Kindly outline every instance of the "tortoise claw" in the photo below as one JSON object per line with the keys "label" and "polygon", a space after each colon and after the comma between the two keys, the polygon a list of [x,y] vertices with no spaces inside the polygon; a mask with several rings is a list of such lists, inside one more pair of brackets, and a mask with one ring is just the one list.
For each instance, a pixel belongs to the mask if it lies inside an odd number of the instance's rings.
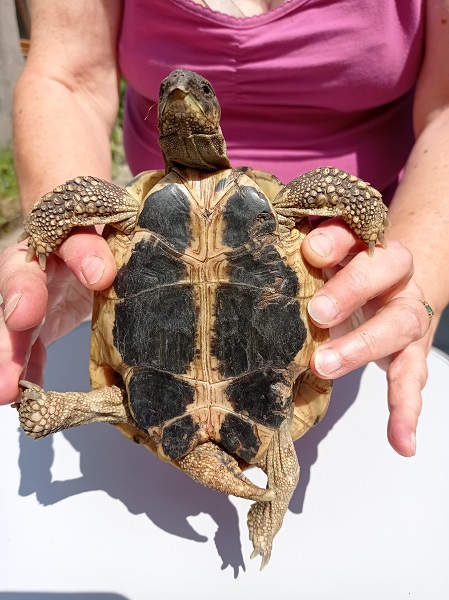
{"label": "tortoise claw", "polygon": [[35,255],[35,250],[33,246],[31,245],[29,245],[25,259],[26,262],[31,262]]}
{"label": "tortoise claw", "polygon": [[[27,390],[27,398],[32,400],[36,400],[40,398],[40,394],[36,391],[32,391],[37,385],[23,379],[18,381],[18,386],[23,390]],[[20,409],[22,402],[21,400],[10,404],[11,408]]]}
{"label": "tortoise claw", "polygon": [[46,264],[47,256],[45,253],[36,251],[36,249],[31,243],[28,247],[27,253],[25,258],[25,262],[31,262],[35,255],[36,256],[38,257],[39,265],[42,271],[46,271]]}
{"label": "tortoise claw", "polygon": [[[19,388],[23,390],[28,389],[32,389],[33,385],[35,385],[26,380],[19,380],[18,383]],[[21,401],[18,401],[11,404],[11,408],[19,409],[21,405]]]}
{"label": "tortoise claw", "polygon": [[[37,400],[41,398],[41,393],[42,391],[40,387],[26,380],[19,380],[18,384],[23,390],[27,390],[26,394],[27,398],[33,400]],[[15,404],[20,405],[20,402]]]}
{"label": "tortoise claw", "polygon": [[271,551],[265,551],[261,548],[259,547],[255,547],[250,556],[250,559],[254,559],[258,556],[262,556],[262,559],[260,567],[260,571],[261,571],[266,567],[269,562],[271,555]]}
{"label": "tortoise claw", "polygon": [[377,239],[373,239],[369,240],[368,244],[368,253],[370,257],[373,256],[376,245],[378,242],[383,248],[387,248],[387,244],[383,231],[379,231],[377,235]]}
{"label": "tortoise claw", "polygon": [[28,238],[29,238],[30,234],[25,231],[23,231],[19,238],[18,237],[17,243],[20,243]]}
{"label": "tortoise claw", "polygon": [[29,389],[33,388],[35,384],[32,383],[27,380],[21,379],[18,383],[19,387],[23,388],[24,389]]}
{"label": "tortoise claw", "polygon": [[47,258],[45,254],[41,253],[39,253],[38,256],[39,261],[39,265],[42,271],[45,271],[46,269],[46,262]]}

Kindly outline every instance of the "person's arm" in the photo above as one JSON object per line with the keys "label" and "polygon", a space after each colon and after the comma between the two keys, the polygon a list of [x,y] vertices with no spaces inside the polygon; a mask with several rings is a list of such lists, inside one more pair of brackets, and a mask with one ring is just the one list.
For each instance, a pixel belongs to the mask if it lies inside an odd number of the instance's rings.
{"label": "person's arm", "polygon": [[[358,255],[320,290],[316,297],[325,295],[331,302],[311,303],[309,312],[323,324],[333,327],[341,324],[357,308],[363,305],[366,321],[353,331],[322,346],[313,358],[312,367],[323,375],[324,358],[331,359],[328,376],[337,377],[372,360],[380,360],[387,372],[390,415],[388,433],[390,443],[401,455],[414,455],[416,427],[421,408],[421,391],[427,379],[426,359],[438,319],[449,300],[449,274],[447,268],[447,241],[449,227],[449,0],[429,0],[427,4],[426,25],[426,51],[416,91],[414,119],[417,141],[407,163],[405,173],[392,202],[389,215],[392,226],[387,232],[388,245],[386,250],[376,249],[373,263],[365,253]],[[333,267],[346,258],[355,245],[350,233],[331,223],[312,232],[303,247],[306,258],[316,266]],[[436,316],[431,321],[422,300],[428,301]],[[327,247],[322,257],[313,248],[317,241]],[[338,308],[338,313],[332,318],[329,308]]]}
{"label": "person's arm", "polygon": [[[14,152],[22,205],[25,213],[45,193],[66,180],[78,175],[93,175],[111,179],[111,157],[109,139],[116,117],[119,99],[117,57],[117,44],[121,21],[122,3],[118,0],[34,0],[32,4],[32,35],[30,53],[15,91],[14,122]],[[114,261],[105,241],[98,234],[82,232],[69,237],[58,250],[59,257],[50,261],[44,274],[36,261],[25,263],[26,244],[10,247],[0,259],[0,289],[3,309],[0,313],[0,405],[15,401],[19,393],[18,382],[27,366],[27,376],[35,382],[41,381],[45,359],[44,345],[69,330],[87,315],[92,302],[89,290],[103,289],[112,283],[115,273]]]}
{"label": "person's arm", "polygon": [[15,89],[14,108],[14,143],[15,161],[22,204],[25,213],[38,198],[60,183],[82,173],[111,179],[110,136],[116,119],[119,99],[117,61],[117,43],[121,14],[121,3],[116,0],[80,0],[76,2],[56,0],[34,0],[32,4],[32,33],[29,57]]}
{"label": "person's arm", "polygon": [[[392,224],[389,237],[401,240],[413,253],[415,270],[414,278],[421,286],[438,319],[449,300],[449,274],[447,266],[447,239],[449,231],[449,0],[427,0],[426,53],[417,86],[414,107],[414,124],[417,141],[409,159],[402,182],[398,189],[389,213]],[[433,322],[433,330],[438,322],[436,317]]]}

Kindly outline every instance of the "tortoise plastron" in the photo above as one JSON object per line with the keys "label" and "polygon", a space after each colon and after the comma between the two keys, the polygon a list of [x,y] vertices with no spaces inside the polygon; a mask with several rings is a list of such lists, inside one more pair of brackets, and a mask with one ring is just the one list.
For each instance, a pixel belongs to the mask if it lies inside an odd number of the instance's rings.
{"label": "tortoise plastron", "polygon": [[[327,339],[328,331],[315,327],[307,315],[307,302],[322,284],[322,273],[304,262],[299,247],[311,228],[308,216],[340,216],[373,252],[376,242],[382,243],[387,211],[377,190],[361,180],[333,167],[318,167],[284,186],[274,175],[249,168],[231,168],[219,124],[220,108],[209,82],[193,72],[177,70],[162,82],[158,109],[161,150],[167,170],[143,172],[124,189],[92,177],[80,177],[59,186],[35,205],[25,223],[24,237],[29,241],[28,261],[36,255],[44,270],[47,259],[74,227],[107,223],[104,233],[117,264],[117,277],[109,289],[96,293],[93,307],[90,370],[92,392],[46,392],[30,382],[21,382],[23,393],[17,410],[24,431],[36,438],[73,426],[98,421],[113,422],[120,431],[208,487],[256,501],[249,511],[248,525],[255,555],[261,555],[263,568],[270,558],[273,540],[282,523],[300,473],[293,442],[323,417],[330,397],[331,382],[317,378],[309,368],[310,357],[319,344]],[[257,487],[243,475],[244,468],[256,464],[267,474],[267,489]]]}

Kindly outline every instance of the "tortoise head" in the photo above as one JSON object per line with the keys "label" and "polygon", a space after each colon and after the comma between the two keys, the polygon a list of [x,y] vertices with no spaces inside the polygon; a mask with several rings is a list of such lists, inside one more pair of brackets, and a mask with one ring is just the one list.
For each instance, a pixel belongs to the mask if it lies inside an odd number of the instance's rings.
{"label": "tortoise head", "polygon": [[199,75],[191,71],[179,69],[174,71],[161,83],[158,110],[159,143],[162,151],[167,172],[174,166],[190,167],[206,171],[213,171],[231,167],[226,152],[226,145],[220,127],[220,107],[214,91],[210,83]]}

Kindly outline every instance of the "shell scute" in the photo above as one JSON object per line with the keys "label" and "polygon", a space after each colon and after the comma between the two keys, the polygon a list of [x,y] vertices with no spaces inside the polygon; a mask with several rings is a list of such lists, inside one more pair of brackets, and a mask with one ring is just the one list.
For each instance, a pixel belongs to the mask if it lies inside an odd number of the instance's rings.
{"label": "shell scute", "polygon": [[169,183],[160,189],[152,192],[145,201],[138,217],[137,226],[148,231],[152,232],[166,243],[180,252],[184,252],[191,242],[190,217],[190,202],[188,196],[179,185]]}
{"label": "shell scute", "polygon": [[113,331],[114,344],[119,351],[125,363],[129,366],[147,365],[170,373],[186,373],[194,354],[195,304],[192,286],[185,282],[186,269],[182,261],[151,241],[141,240],[136,244],[128,261],[119,271],[114,286],[117,296],[121,300],[116,303]]}
{"label": "shell scute", "polygon": [[265,237],[267,234],[274,233],[276,229],[276,218],[272,209],[267,199],[262,192],[253,186],[245,185],[240,185],[228,198],[222,216],[226,225],[224,231],[222,240],[223,244],[235,249],[256,240],[258,236]]}
{"label": "shell scute", "polygon": [[219,433],[221,444],[230,455],[235,454],[250,464],[254,460],[258,453],[261,445],[261,441],[257,433],[257,429],[254,424],[236,414],[227,414],[221,426]]}
{"label": "shell scute", "polygon": [[304,322],[304,306],[300,300],[302,280],[279,235],[277,218],[265,191],[279,187],[263,173],[264,192],[248,174],[229,170],[213,174],[183,173],[182,178],[174,170],[147,192],[139,212],[136,230],[130,237],[127,252],[121,250],[118,274],[114,284],[113,313],[113,345],[116,351],[114,368],[121,372],[128,388],[130,409],[139,428],[149,432],[162,458],[176,460],[198,442],[212,438],[244,461],[254,463],[266,449],[273,433],[287,417],[293,401],[292,388],[298,369],[297,361],[308,338],[308,324]]}

